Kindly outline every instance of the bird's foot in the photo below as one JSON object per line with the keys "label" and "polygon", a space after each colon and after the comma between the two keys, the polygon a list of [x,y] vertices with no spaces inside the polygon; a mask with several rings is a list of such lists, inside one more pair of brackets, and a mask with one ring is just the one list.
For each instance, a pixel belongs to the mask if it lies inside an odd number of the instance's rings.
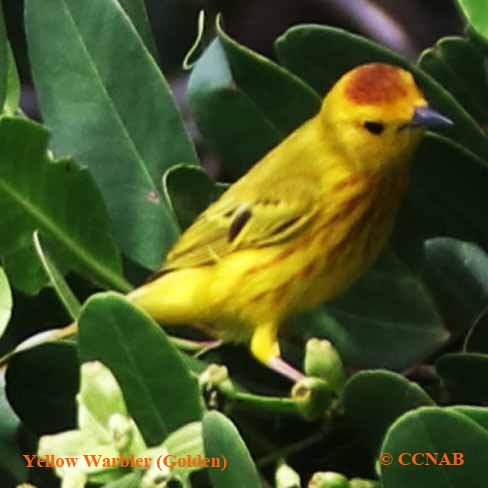
{"label": "bird's foot", "polygon": [[290,379],[295,382],[299,381],[305,377],[303,373],[299,371],[285,361],[280,357],[274,357],[269,360],[268,365],[269,368]]}

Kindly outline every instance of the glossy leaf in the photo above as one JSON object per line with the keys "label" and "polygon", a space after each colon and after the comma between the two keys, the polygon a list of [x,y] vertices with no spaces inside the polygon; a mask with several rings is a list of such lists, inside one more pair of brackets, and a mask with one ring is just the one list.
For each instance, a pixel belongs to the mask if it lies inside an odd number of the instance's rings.
{"label": "glossy leaf", "polygon": [[412,167],[410,187],[398,219],[395,248],[403,247],[400,244],[415,240],[418,246],[423,239],[441,236],[447,236],[466,241],[473,241],[484,247],[488,247],[488,230],[484,221],[485,189],[488,184],[488,166],[486,162],[456,143],[438,135],[429,133],[415,155]]}
{"label": "glossy leaf", "polygon": [[[394,461],[391,465],[381,467],[382,483],[383,488],[407,488],[418,487],[441,488],[453,487],[476,488],[483,484],[486,461],[481,454],[488,444],[488,432],[477,423],[461,413],[451,410],[432,407],[429,407],[406,413],[392,425],[384,439],[381,451],[391,453]],[[461,466],[450,465],[431,466],[401,465],[398,461],[398,456],[402,453],[437,453],[441,455],[447,452],[450,462],[454,460],[452,453],[462,453],[465,463]],[[411,459],[407,457],[403,461],[411,463]],[[421,458],[419,462],[425,462],[426,458]]]}
{"label": "glossy leaf", "polygon": [[0,337],[2,336],[9,322],[11,316],[13,303],[12,302],[12,294],[8,280],[8,279],[3,269],[0,266]]}
{"label": "glossy leaf", "polygon": [[488,402],[488,355],[477,353],[450,353],[442,356],[436,363],[436,368],[438,373],[442,378],[445,386],[450,393],[452,401],[473,403]]}
{"label": "glossy leaf", "polygon": [[416,384],[409,381],[402,376],[398,374],[382,370],[369,370],[356,373],[347,381],[343,394],[344,413],[354,423],[355,427],[363,434],[366,441],[374,450],[378,448],[384,435],[391,424],[404,413],[422,406],[431,406],[435,403],[422,388]]}
{"label": "glossy leaf", "polygon": [[234,79],[238,87],[244,91],[247,95],[280,132],[282,137],[287,135],[318,112],[321,106],[321,99],[315,91],[301,79],[264,56],[258,54],[238,43],[225,33],[221,28],[217,26],[219,37],[223,47]]}
{"label": "glossy leaf", "polygon": [[4,106],[6,98],[7,98],[8,82],[9,62],[7,34],[6,29],[3,12],[3,7],[0,3],[0,107]]}
{"label": "glossy leaf", "polygon": [[319,111],[321,102],[320,97],[300,79],[275,63],[239,44],[218,27],[219,36],[208,48],[197,63],[190,79],[188,92],[190,106],[195,116],[200,129],[205,138],[217,151],[228,171],[233,176],[239,176],[251,165],[255,163],[274,146],[301,124]]}
{"label": "glossy leaf", "polygon": [[338,351],[346,366],[357,368],[376,368],[380,367],[401,369],[431,353],[447,340],[449,335],[430,295],[418,275],[394,254],[389,252],[380,261],[341,298],[313,312],[295,318],[290,329],[295,330],[304,328],[304,338],[321,337],[329,339]]}
{"label": "glossy leaf", "polygon": [[[109,224],[102,198],[90,174],[70,160],[55,162],[48,159],[46,153],[48,134],[42,127],[25,119],[3,118],[0,122],[0,144],[3,149],[0,155],[0,208],[7,209],[0,217],[0,255],[7,257],[7,269],[10,256],[22,251],[24,269],[29,270],[30,262],[35,261],[34,268],[39,266],[31,243],[32,234],[37,228],[49,247],[62,271],[73,270],[104,286],[126,291],[131,288],[122,276],[121,261],[110,234]],[[46,276],[36,285],[41,285],[45,282]],[[12,278],[12,285],[16,287],[16,280]]]}
{"label": "glossy leaf", "polygon": [[[488,158],[488,138],[474,120],[463,108],[448,91],[427,74],[392,51],[362,37],[333,27],[313,25],[294,26],[276,41],[276,47],[278,58],[282,64],[308,83],[321,95],[325,94],[340,76],[357,65],[370,62],[384,62],[402,66],[412,72],[431,105],[453,120],[456,126],[445,130],[445,134],[483,157]],[[344,52],[348,52],[348,56],[344,56]]]}
{"label": "glossy leaf", "polygon": [[200,419],[201,413],[200,398],[196,382],[162,329],[145,314],[131,305],[123,297],[113,293],[104,293],[90,298],[83,308],[79,320],[80,357],[82,362],[99,360],[112,371],[123,391],[128,410],[140,429],[148,445],[157,445],[171,432],[189,422]]}
{"label": "glossy leaf", "polygon": [[54,288],[58,296],[72,319],[76,320],[79,315],[81,309],[81,305],[69,287],[60,271],[58,269],[48,254],[43,248],[38,232],[36,231],[33,236],[35,249],[46,273],[49,277],[51,284]]}
{"label": "glossy leaf", "polygon": [[47,282],[46,274],[38,258],[32,243],[32,241],[25,240],[11,253],[5,259],[5,270],[14,288],[32,296],[37,295]]}
{"label": "glossy leaf", "polygon": [[5,380],[3,377],[0,381],[0,475],[4,484],[10,481],[13,485],[27,480],[27,470],[25,464],[19,454],[20,450],[18,444],[17,434],[20,422],[18,418],[13,411],[7,400],[5,390]]}
{"label": "glossy leaf", "polygon": [[214,201],[218,198],[222,191],[208,175],[202,167],[191,165],[175,165],[166,172],[163,178],[163,188],[170,206],[175,214],[181,229],[184,230],[194,221],[199,214],[203,211]]}
{"label": "glossy leaf", "polygon": [[488,302],[488,255],[474,244],[449,238],[436,238],[428,240],[424,243],[422,274],[424,281],[433,294],[440,311],[450,328],[462,331],[471,327]]}
{"label": "glossy leaf", "polygon": [[209,472],[213,488],[260,488],[261,484],[258,473],[247,448],[238,431],[234,425],[229,419],[219,412],[215,411],[205,414],[203,421],[203,432],[205,451],[206,457],[218,457],[222,460],[224,456],[228,465],[225,470],[209,469]]}
{"label": "glossy leaf", "polygon": [[239,87],[235,83],[220,40],[216,39],[210,45],[198,61],[191,74],[188,86],[188,101],[199,128],[206,142],[217,152],[227,173],[234,177],[240,176],[254,163],[280,142],[281,138],[279,131]]}
{"label": "glossy leaf", "polygon": [[6,390],[8,399],[15,412],[31,431],[39,435],[59,432],[74,427],[76,423],[76,406],[75,397],[79,388],[79,368],[76,348],[73,344],[57,342],[45,344],[16,354],[10,359],[6,375]]}
{"label": "glossy leaf", "polygon": [[488,102],[485,96],[488,85],[485,69],[485,58],[471,40],[459,37],[446,37],[437,42],[434,47],[423,52],[418,62],[418,66],[447,89],[482,126],[488,125]]}
{"label": "glossy leaf", "polygon": [[486,41],[488,42],[488,7],[485,2],[478,0],[456,0],[468,23],[475,32]]}
{"label": "glossy leaf", "polygon": [[488,354],[488,309],[485,309],[479,316],[475,322],[472,328],[466,338],[464,348],[466,352],[474,352]]}
{"label": "glossy leaf", "polygon": [[158,59],[156,44],[152,32],[144,0],[118,0],[119,3],[130,18],[133,24],[144,43],[146,47],[154,58]]}
{"label": "glossy leaf", "polygon": [[453,410],[460,413],[468,417],[477,423],[488,432],[488,409],[485,407],[479,407],[460,405],[456,405],[458,406],[449,407],[444,410],[449,411]]}
{"label": "glossy leaf", "polygon": [[3,108],[3,112],[7,115],[14,115],[18,112],[20,97],[20,92],[21,90],[19,77],[14,56],[10,44],[8,45],[7,70],[7,85],[5,102]]}
{"label": "glossy leaf", "polygon": [[52,147],[57,154],[72,154],[92,172],[105,198],[113,224],[115,238],[129,258],[148,268],[154,269],[158,267],[166,250],[172,243],[177,233],[176,225],[160,193],[159,186],[162,175],[167,168],[181,161],[196,162],[197,158],[167,84],[130,21],[116,0],[86,3],[75,0],[27,0],[26,5],[26,27],[33,74],[44,120],[53,131]]}

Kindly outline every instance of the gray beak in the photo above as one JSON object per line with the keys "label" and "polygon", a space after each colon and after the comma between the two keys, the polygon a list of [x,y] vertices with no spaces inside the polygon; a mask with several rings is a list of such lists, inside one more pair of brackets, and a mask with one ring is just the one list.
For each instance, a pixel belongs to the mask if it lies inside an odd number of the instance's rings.
{"label": "gray beak", "polygon": [[410,127],[412,128],[419,127],[430,128],[449,127],[455,124],[448,118],[442,115],[438,112],[428,106],[422,106],[416,108],[413,116],[410,122],[406,124],[406,127]]}

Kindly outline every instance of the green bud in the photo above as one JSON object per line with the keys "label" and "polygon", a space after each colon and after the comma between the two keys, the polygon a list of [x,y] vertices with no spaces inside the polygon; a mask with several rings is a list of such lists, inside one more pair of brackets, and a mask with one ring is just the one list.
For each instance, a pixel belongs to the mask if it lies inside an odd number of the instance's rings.
{"label": "green bud", "polygon": [[319,472],[315,473],[309,483],[308,488],[351,488],[347,478],[344,476],[342,474],[330,471],[331,472]]}
{"label": "green bud", "polygon": [[304,369],[307,375],[320,378],[327,381],[331,386],[334,392],[338,394],[343,390],[346,378],[342,361],[337,351],[328,340],[322,340],[315,338],[311,338],[306,345],[306,352],[304,365]]}
{"label": "green bud", "polygon": [[217,389],[221,391],[230,391],[235,390],[230,379],[227,367],[225,366],[214,364],[210,364],[207,368],[199,377],[199,385],[202,390],[206,389],[208,390],[213,389]]}
{"label": "green bud", "polygon": [[275,473],[275,482],[276,488],[301,488],[301,480],[299,474],[293,469],[288,465],[284,463],[280,464]]}
{"label": "green bud", "polygon": [[293,386],[291,394],[292,399],[296,401],[300,411],[306,420],[315,420],[325,415],[333,402],[335,397],[334,393],[328,383],[318,378],[310,377],[305,377],[299,381]]}

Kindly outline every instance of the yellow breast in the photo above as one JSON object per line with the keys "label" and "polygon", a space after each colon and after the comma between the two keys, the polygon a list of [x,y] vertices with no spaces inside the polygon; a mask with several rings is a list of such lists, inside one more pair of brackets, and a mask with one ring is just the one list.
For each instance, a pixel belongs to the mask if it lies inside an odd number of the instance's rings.
{"label": "yellow breast", "polygon": [[319,213],[307,231],[280,245],[241,251],[227,257],[219,263],[209,296],[221,298],[213,306],[213,315],[219,317],[214,326],[218,335],[219,328],[229,340],[234,334],[238,340],[251,333],[255,324],[273,320],[281,320],[289,314],[316,306],[339,295],[367,269],[382,250],[390,234],[398,206],[406,186],[405,175],[372,176],[360,175],[351,175],[346,179],[339,181],[334,189],[335,198],[331,201],[325,200]]}

